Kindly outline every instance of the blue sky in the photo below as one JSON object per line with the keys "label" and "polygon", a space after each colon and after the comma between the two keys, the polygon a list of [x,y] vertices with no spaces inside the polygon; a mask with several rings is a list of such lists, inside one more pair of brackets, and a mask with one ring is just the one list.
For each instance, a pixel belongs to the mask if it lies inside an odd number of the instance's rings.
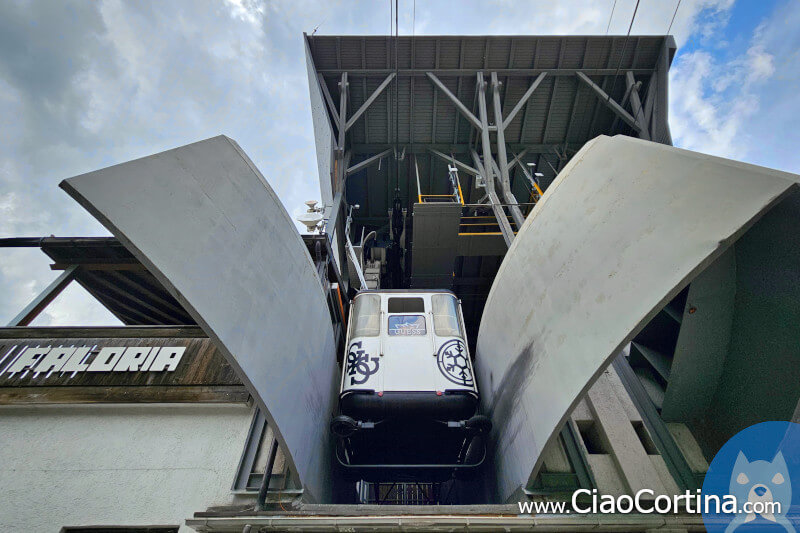
{"label": "blue sky", "polygon": [[[390,22],[389,1],[293,0],[285,3],[253,0],[123,2],[119,0],[57,2],[6,0],[0,8],[0,236],[80,236],[108,233],[56,186],[61,179],[223,133],[235,139],[261,169],[291,213],[300,213],[304,199],[319,198],[301,33],[319,27],[320,34],[387,34]],[[679,47],[670,75],[670,121],[675,145],[799,173],[800,89],[800,3],[796,0],[682,0],[672,30]],[[435,34],[605,34],[614,1],[525,1],[503,0],[463,1],[455,11],[451,0],[417,1],[415,17],[413,0],[400,0],[400,34]],[[0,323],[5,323],[56,276],[39,250],[3,250],[0,254]],[[114,324],[112,316],[74,285],[41,315],[36,324]],[[641,0],[632,34],[664,34],[678,0]],[[609,33],[625,34],[634,8],[635,0],[617,0]]]}

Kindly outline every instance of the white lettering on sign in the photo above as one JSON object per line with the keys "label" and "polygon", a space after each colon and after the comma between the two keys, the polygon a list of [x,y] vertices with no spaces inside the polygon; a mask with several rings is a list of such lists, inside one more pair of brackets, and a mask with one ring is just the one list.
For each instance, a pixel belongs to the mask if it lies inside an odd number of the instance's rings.
{"label": "white lettering on sign", "polygon": [[36,368],[36,373],[43,372],[57,371],[62,368],[69,358],[73,355],[77,348],[71,347],[68,348],[60,347],[58,348],[53,348],[46,354],[44,356]]}
{"label": "white lettering on sign", "polygon": [[140,346],[122,347],[103,347],[98,350],[94,347],[47,347],[23,347],[6,368],[0,372],[3,376],[11,378],[18,373],[27,374],[30,370],[36,374],[45,373],[47,377],[56,372],[75,374],[79,372],[135,372],[139,371],[162,372],[171,372],[175,371],[187,347],[144,347]]}
{"label": "white lettering on sign", "polygon": [[124,353],[114,368],[114,372],[140,371],[147,370],[149,363],[148,359],[151,351],[153,351],[153,354],[157,353],[158,349],[149,347],[129,347]]}

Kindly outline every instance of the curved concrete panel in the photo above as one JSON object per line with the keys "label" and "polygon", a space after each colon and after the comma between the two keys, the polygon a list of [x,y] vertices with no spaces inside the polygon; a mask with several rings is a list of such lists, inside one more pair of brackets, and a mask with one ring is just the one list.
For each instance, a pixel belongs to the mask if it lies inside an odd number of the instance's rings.
{"label": "curved concrete panel", "polygon": [[337,377],[334,339],[329,312],[316,270],[294,225],[269,184],[234,141],[221,136],[65,180],[60,185],[102,223],[148,268],[214,340],[245,383],[265,413],[310,499],[328,501],[330,489],[329,448],[327,426],[335,400]]}
{"label": "curved concrete panel", "polygon": [[507,500],[532,481],[539,467],[541,450],[556,436],[568,413],[605,367],[658,310],[797,184],[798,176],[623,136],[600,136],[585,145],[558,176],[524,224],[505,257],[490,292],[482,318],[477,344],[476,369],[485,410],[494,422],[493,444],[498,499]]}

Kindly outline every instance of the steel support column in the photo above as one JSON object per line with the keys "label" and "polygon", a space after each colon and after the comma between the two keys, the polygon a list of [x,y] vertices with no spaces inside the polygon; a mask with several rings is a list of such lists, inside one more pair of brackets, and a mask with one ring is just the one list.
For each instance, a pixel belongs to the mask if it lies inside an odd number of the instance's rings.
{"label": "steel support column", "polygon": [[322,93],[328,109],[328,116],[330,120],[339,132],[340,127],[338,110],[336,109],[329,91],[322,75],[318,74],[317,78]]}
{"label": "steel support column", "polygon": [[507,246],[510,246],[514,238],[514,233],[507,219],[505,212],[497,195],[492,186],[491,188],[487,177],[488,173],[484,165],[481,161],[476,151],[472,150],[473,161],[478,170],[484,178],[487,198],[497,221],[505,242]]}
{"label": "steel support column", "polygon": [[504,121],[502,115],[502,108],[500,98],[500,84],[498,80],[496,72],[491,72],[491,78],[495,121],[497,133],[497,156],[501,186],[503,197],[508,204],[512,216],[518,229],[521,228],[525,218],[519,208],[516,199],[511,191],[504,132]]}
{"label": "steel support column", "polygon": [[[486,100],[486,84],[482,72],[478,72],[477,77],[477,83],[478,89],[477,93],[478,107],[481,125],[480,130],[483,155],[483,172],[486,182],[486,188],[494,213],[504,237],[505,242],[509,247],[513,240],[514,234],[506,217],[505,212],[497,195],[494,177],[494,162],[491,150]],[[477,158],[475,162],[480,162]]]}
{"label": "steel support column", "polygon": [[630,95],[631,108],[634,116],[637,122],[641,127],[639,133],[639,137],[646,140],[651,140],[651,136],[647,124],[638,92],[638,86],[632,73],[629,70],[626,74],[626,80],[627,90]]}

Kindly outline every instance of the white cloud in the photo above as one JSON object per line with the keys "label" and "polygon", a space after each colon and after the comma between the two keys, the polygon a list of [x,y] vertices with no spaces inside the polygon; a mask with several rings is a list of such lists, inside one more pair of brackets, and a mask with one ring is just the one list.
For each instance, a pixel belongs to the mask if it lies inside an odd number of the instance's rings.
{"label": "white cloud", "polygon": [[760,91],[775,73],[775,57],[767,52],[764,37],[769,29],[763,24],[756,29],[746,51],[731,60],[722,62],[707,51],[699,50],[679,56],[673,64],[670,74],[670,120],[674,143],[681,147],[723,157],[746,160],[754,145],[754,136],[748,125],[753,117],[759,112],[761,105]]}
{"label": "white cloud", "polygon": [[[273,186],[290,213],[303,212],[303,201],[318,195],[302,35],[322,23],[319,34],[386,34],[389,30],[389,2],[304,0],[271,1],[243,0],[175,2],[129,2],[104,0],[94,3],[0,3],[0,144],[0,236],[105,235],[103,228],[56,187],[63,178],[224,133],[236,139]],[[785,123],[800,114],[783,99],[773,99],[768,112],[761,96],[766,81],[789,75],[786,85],[796,91],[797,46],[777,52],[776,34],[789,44],[800,22],[785,14],[773,20],[740,58],[727,66],[714,59],[717,50],[728,45],[718,31],[727,23],[733,0],[683,0],[672,30],[680,47],[691,36],[701,36],[702,50],[678,58],[674,66],[671,109],[674,137],[692,147],[738,156],[748,146],[742,134],[748,124],[777,112],[770,120]],[[604,34],[614,0],[543,2],[500,0],[465,3],[455,11],[452,0],[418,1],[412,22],[412,0],[400,0],[400,34],[410,34],[413,22],[416,34]],[[10,318],[55,276],[45,257],[36,249],[0,254],[0,323]],[[678,1],[641,2],[632,33],[663,34]],[[41,320],[55,322],[85,316],[88,323],[107,320],[90,312],[80,291],[68,291]],[[612,34],[626,33],[636,0],[618,0],[611,26]],[[793,64],[782,66],[783,57],[795,57]]]}

